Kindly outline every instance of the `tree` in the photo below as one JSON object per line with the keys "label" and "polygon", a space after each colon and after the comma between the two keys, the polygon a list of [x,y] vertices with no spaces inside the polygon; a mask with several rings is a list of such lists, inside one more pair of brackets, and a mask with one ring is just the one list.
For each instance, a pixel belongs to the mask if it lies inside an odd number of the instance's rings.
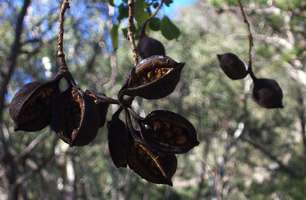
{"label": "tree", "polygon": [[[173,188],[161,187],[145,182],[127,170],[116,170],[109,157],[105,127],[99,130],[99,135],[90,145],[82,148],[69,148],[57,139],[48,128],[42,130],[40,134],[15,133],[7,109],[11,98],[26,81],[48,79],[57,69],[55,57],[56,53],[57,13],[58,2],[31,2],[29,7],[14,1],[6,1],[1,5],[3,25],[0,31],[2,38],[0,56],[1,63],[12,62],[11,52],[16,53],[17,64],[12,65],[14,69],[9,78],[6,64],[1,69],[1,84],[8,78],[8,84],[4,87],[7,92],[3,99],[1,127],[1,194],[20,199],[39,199],[45,195],[47,199],[71,198],[88,199],[94,198],[131,199],[139,198],[160,199],[205,199],[211,197],[230,199],[263,199],[281,196],[293,199],[302,199],[304,195],[305,176],[305,134],[304,87],[305,39],[303,33],[305,29],[304,16],[305,4],[301,1],[288,2],[280,1],[267,2],[261,1],[244,1],[244,7],[252,27],[255,45],[254,70],[256,74],[276,79],[284,91],[285,97],[284,110],[268,111],[260,108],[250,100],[250,88],[251,82],[249,78],[239,81],[230,81],[218,67],[216,53],[234,52],[244,60],[248,57],[248,44],[247,33],[236,1],[229,2],[221,1],[197,2],[191,7],[182,8],[180,17],[175,18],[174,22],[168,20],[174,18],[158,15],[149,25],[149,35],[160,40],[166,48],[167,54],[179,61],[187,63],[182,72],[181,80],[171,96],[159,101],[149,101],[136,98],[133,106],[138,113],[148,113],[156,107],[176,111],[191,121],[197,129],[200,145],[186,155],[179,157]],[[82,88],[89,87],[114,98],[125,79],[125,75],[133,64],[130,47],[125,37],[127,30],[126,24],[128,5],[126,1],[112,7],[112,2],[90,1],[73,1],[66,17],[65,28],[65,46],[67,62],[72,73]],[[156,1],[137,1],[135,3],[135,35],[136,39],[143,22],[153,12]],[[10,33],[17,32],[17,25],[24,24],[19,39]],[[19,51],[11,51],[16,39],[21,40],[17,44]],[[177,27],[181,30],[179,37],[171,35]],[[22,23],[15,23],[23,15]],[[165,1],[165,6],[171,6],[170,1]],[[47,12],[34,12],[30,8],[34,10],[44,10]],[[116,111],[110,106],[110,114]],[[168,41],[169,37],[179,39]],[[152,6],[145,10],[147,4]],[[27,15],[22,10],[28,10]],[[108,120],[112,119],[109,113]]]}

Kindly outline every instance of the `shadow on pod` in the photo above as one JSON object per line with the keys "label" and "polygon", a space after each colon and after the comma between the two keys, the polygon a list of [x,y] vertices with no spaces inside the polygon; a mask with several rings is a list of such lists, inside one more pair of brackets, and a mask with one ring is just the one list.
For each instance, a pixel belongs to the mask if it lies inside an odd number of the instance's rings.
{"label": "shadow on pod", "polygon": [[59,93],[58,82],[61,76],[57,76],[53,80],[45,82],[32,82],[25,85],[16,93],[11,102],[9,108],[9,113],[15,124],[15,131],[19,130],[28,131],[38,131],[44,128],[50,124],[51,118],[51,104],[53,97]]}
{"label": "shadow on pod", "polygon": [[236,55],[232,53],[226,53],[224,54],[218,54],[217,56],[221,68],[228,77],[233,80],[237,80],[242,79],[246,77],[248,73],[246,67],[246,66],[242,60]]}
{"label": "shadow on pod", "polygon": [[136,66],[135,73],[131,73],[128,84],[120,93],[124,95],[135,96],[139,96],[148,99],[158,99],[167,96],[172,93],[176,86],[180,78],[180,74],[183,67],[185,63],[178,63],[169,57],[165,56],[153,56],[143,60]]}
{"label": "shadow on pod", "polygon": [[265,108],[271,108],[269,109],[276,108],[282,108],[284,107],[282,102],[283,94],[282,90],[278,83],[274,80],[272,79],[261,78],[257,79],[254,79],[253,93],[252,94],[254,101],[259,105]]}
{"label": "shadow on pod", "polygon": [[110,120],[107,124],[108,132],[108,141],[109,151],[113,162],[117,168],[121,167],[125,167],[127,166],[127,162],[129,149],[130,142],[129,141],[129,134],[126,126],[124,122],[121,120],[119,118],[120,111],[117,111],[112,117],[111,122]]}
{"label": "shadow on pod", "polygon": [[136,142],[130,146],[130,152],[128,156],[128,165],[133,171],[146,180],[153,183],[160,184],[166,184],[172,186],[171,178],[175,174],[177,166],[177,160],[175,154],[165,154],[154,152],[146,145],[138,142]]}
{"label": "shadow on pod", "polygon": [[178,154],[187,152],[199,144],[199,141],[197,140],[196,131],[192,124],[186,119],[180,115],[166,110],[155,110],[145,117],[142,123],[142,132],[146,142],[155,150],[160,151],[167,153],[173,153]]}
{"label": "shadow on pod", "polygon": [[97,106],[92,98],[88,95],[84,93],[79,88],[75,86],[69,85],[68,89],[58,95],[53,102],[53,106],[51,127],[62,140],[67,143],[71,146],[81,146],[89,144],[92,140],[96,137],[100,123],[100,118]]}

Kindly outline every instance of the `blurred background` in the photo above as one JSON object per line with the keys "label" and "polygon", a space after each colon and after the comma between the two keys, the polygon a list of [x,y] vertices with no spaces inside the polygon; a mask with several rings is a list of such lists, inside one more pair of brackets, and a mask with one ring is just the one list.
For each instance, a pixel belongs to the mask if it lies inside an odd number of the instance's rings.
{"label": "blurred background", "polygon": [[[157,16],[160,20],[167,16],[171,21],[172,28],[169,34],[158,26],[147,31],[149,35],[163,42],[168,55],[178,61],[186,63],[180,82],[174,92],[169,96],[161,100],[149,101],[137,98],[133,105],[136,111],[144,115],[156,109],[167,109],[179,113],[189,119],[196,127],[200,144],[187,154],[178,156],[178,168],[173,179],[173,187],[152,184],[145,181],[128,169],[117,169],[112,162],[108,151],[106,127],[101,128],[96,139],[88,146],[70,148],[58,139],[48,127],[39,132],[14,132],[14,125],[8,113],[8,106],[12,97],[21,86],[33,80],[46,80],[53,76],[57,70],[56,61],[56,37],[58,25],[57,19],[59,0],[0,0],[0,165],[0,199],[126,199],[167,199],[171,200],[226,199],[240,200],[247,199],[263,200],[268,199],[306,199],[306,142],[305,121],[306,75],[305,71],[306,55],[306,2],[302,0],[265,0],[243,1],[254,34],[255,44],[254,70],[258,77],[271,78],[276,79],[284,91],[284,109],[267,110],[256,105],[251,98],[252,83],[249,77],[239,81],[233,81],[226,77],[219,67],[216,57],[218,53],[233,52],[247,62],[248,42],[247,33],[236,1],[214,0],[175,0],[162,8]],[[132,65],[132,56],[129,44],[125,37],[126,24],[126,1],[80,0],[73,0],[67,14],[65,24],[65,50],[69,67],[75,78],[83,89],[93,89],[115,98]],[[146,7],[151,1],[137,0],[145,14],[154,10]],[[111,106],[107,115],[109,120],[116,108]]]}

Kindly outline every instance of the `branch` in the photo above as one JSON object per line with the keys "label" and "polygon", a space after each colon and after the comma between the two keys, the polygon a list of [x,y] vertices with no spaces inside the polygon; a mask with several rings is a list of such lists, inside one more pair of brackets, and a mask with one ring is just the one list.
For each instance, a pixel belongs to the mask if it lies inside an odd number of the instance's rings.
{"label": "branch", "polygon": [[295,178],[300,178],[299,173],[298,173],[294,170],[287,166],[274,155],[267,149],[261,145],[251,140],[246,138],[247,137],[240,137],[241,139],[242,140],[253,146],[254,148],[258,150],[266,156],[271,160],[275,162],[279,165],[279,169],[286,173]]}
{"label": "branch", "polygon": [[256,78],[252,69],[252,62],[253,64],[252,57],[252,53],[254,45],[253,34],[252,36],[251,28],[250,24],[248,20],[242,4],[241,1],[242,0],[238,0],[238,2],[243,18],[244,22],[246,25],[248,33],[249,46],[249,50],[248,54],[249,58],[248,65],[248,70],[250,75],[253,80],[256,80]]}
{"label": "branch", "polygon": [[30,6],[31,0],[24,0],[23,3],[22,8],[17,18],[17,24],[16,22],[14,41],[12,45],[11,46],[10,52],[4,65],[4,69],[8,71],[2,74],[6,74],[3,76],[3,80],[1,81],[0,90],[0,125],[2,121],[2,120],[6,94],[8,85],[15,70],[20,49],[21,37],[23,30],[23,22],[29,6]]}
{"label": "branch", "polygon": [[66,63],[65,56],[63,48],[63,44],[64,28],[65,13],[68,8],[70,8],[69,4],[69,0],[62,0],[62,2],[60,8],[59,20],[60,24],[59,26],[58,41],[57,53],[58,61],[60,66],[59,70],[62,71],[68,71],[68,68]]}
{"label": "branch", "polygon": [[134,63],[135,65],[138,64],[139,60],[139,57],[137,51],[134,35],[134,4],[134,0],[129,0],[128,3],[128,39],[130,42],[132,49]]}

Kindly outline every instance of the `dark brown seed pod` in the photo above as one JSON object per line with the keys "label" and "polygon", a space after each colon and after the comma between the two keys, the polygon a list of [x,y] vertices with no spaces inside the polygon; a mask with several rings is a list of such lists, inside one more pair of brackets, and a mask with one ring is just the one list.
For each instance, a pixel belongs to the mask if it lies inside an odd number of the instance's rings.
{"label": "dark brown seed pod", "polygon": [[242,79],[246,77],[248,73],[246,67],[246,66],[242,60],[236,55],[232,53],[226,53],[224,54],[218,54],[217,57],[219,61],[220,65],[220,66],[226,75],[233,80],[237,80]]}
{"label": "dark brown seed pod", "polygon": [[145,31],[147,23],[151,20],[146,20],[143,25],[141,31],[137,47],[137,50],[141,58],[144,59],[150,57],[154,55],[160,55],[164,56],[166,55],[164,45],[159,41],[153,38],[147,36]]}
{"label": "dark brown seed pod", "polygon": [[122,167],[126,167],[127,163],[129,148],[130,142],[129,144],[129,139],[127,127],[123,121],[119,119],[119,112],[118,112],[113,115],[112,120],[107,123],[108,133],[108,141],[109,151],[113,162],[117,168]]}
{"label": "dark brown seed pod", "polygon": [[99,127],[103,127],[105,123],[108,110],[110,104],[106,101],[102,101],[101,99],[105,98],[103,97],[108,98],[104,95],[106,94],[99,94],[94,91],[90,90],[86,90],[85,92],[97,105],[99,113],[100,119]]}
{"label": "dark brown seed pod", "polygon": [[131,144],[130,152],[128,156],[128,165],[132,170],[143,178],[150,182],[158,184],[166,184],[172,186],[171,178],[175,173],[177,166],[177,160],[175,154],[163,154],[154,152],[147,146],[141,143],[135,142],[132,146]]}
{"label": "dark brown seed pod", "polygon": [[51,118],[51,101],[54,96],[59,92],[58,84],[58,80],[56,77],[54,80],[46,82],[32,82],[25,85],[16,93],[11,102],[9,108],[9,112],[11,117],[15,123],[15,130],[32,131],[37,131],[42,129],[49,125]]}
{"label": "dark brown seed pod", "polygon": [[141,37],[139,40],[137,47],[137,51],[138,51],[141,58],[144,59],[150,57],[154,55],[160,55],[164,56],[166,55],[164,45],[159,41],[153,38],[149,37],[145,35],[146,36]]}
{"label": "dark brown seed pod", "polygon": [[83,93],[78,87],[70,86],[67,90],[58,95],[53,102],[52,118],[51,127],[57,134],[60,138],[71,146],[81,146],[89,144],[92,140],[96,137],[100,122],[100,118],[97,106],[92,98],[86,94]]}
{"label": "dark brown seed pod", "polygon": [[178,63],[169,57],[165,56],[153,56],[143,60],[136,66],[135,73],[131,73],[129,80],[128,86],[121,91],[122,94],[132,96],[139,96],[148,99],[157,99],[162,98],[172,93],[176,86],[180,78],[180,74],[183,67],[185,63]]}
{"label": "dark brown seed pod", "polygon": [[176,154],[189,152],[188,151],[199,144],[199,141],[197,140],[196,131],[192,124],[188,120],[181,116],[175,113],[169,111],[163,110],[155,110],[148,115],[143,121],[142,132],[144,137],[146,141],[153,149],[167,153],[176,153]]}
{"label": "dark brown seed pod", "polygon": [[283,99],[283,93],[281,88],[277,82],[275,80],[271,79],[259,78],[261,79],[256,79],[254,80],[253,93],[252,93],[254,101],[259,105],[265,108],[283,108],[282,97]]}

